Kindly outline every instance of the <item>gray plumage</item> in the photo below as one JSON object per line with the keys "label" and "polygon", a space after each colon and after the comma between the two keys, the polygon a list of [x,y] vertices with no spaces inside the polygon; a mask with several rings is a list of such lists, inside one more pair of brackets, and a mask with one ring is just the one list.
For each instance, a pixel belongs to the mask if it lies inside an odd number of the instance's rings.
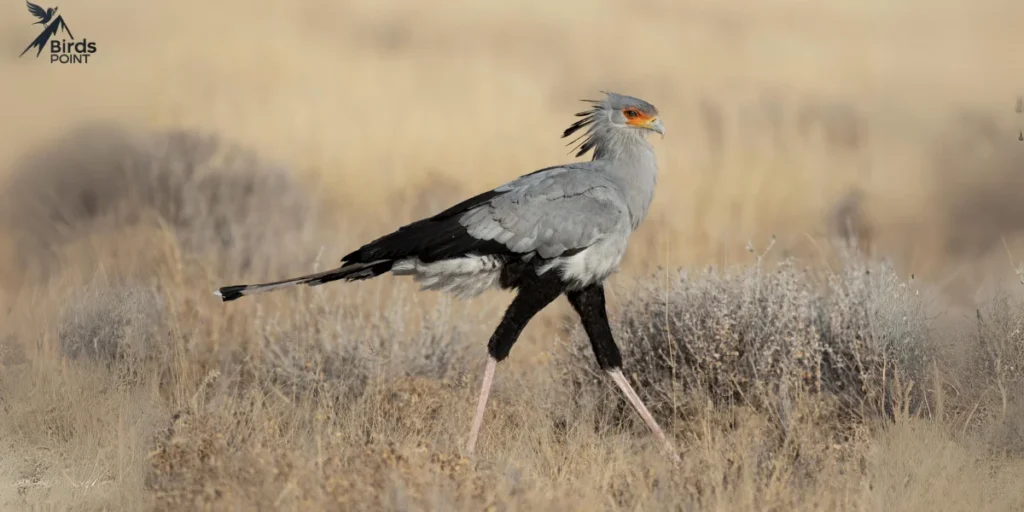
{"label": "gray plumage", "polygon": [[645,136],[652,131],[665,134],[656,107],[640,99],[608,92],[601,101],[588,100],[593,108],[576,115],[582,118],[563,132],[563,138],[583,131],[576,140],[579,157],[592,149],[592,160],[542,169],[485,192],[431,218],[421,220],[367,244],[343,258],[344,266],[326,272],[263,285],[225,287],[217,292],[224,300],[299,284],[317,285],[340,279],[353,280],[373,277],[389,271],[395,274],[412,276],[422,287],[469,297],[494,287],[510,287],[502,284],[502,274],[515,264],[541,275],[556,270],[570,290],[601,282],[616,269],[624,256],[630,235],[647,216],[658,177],[655,153]]}

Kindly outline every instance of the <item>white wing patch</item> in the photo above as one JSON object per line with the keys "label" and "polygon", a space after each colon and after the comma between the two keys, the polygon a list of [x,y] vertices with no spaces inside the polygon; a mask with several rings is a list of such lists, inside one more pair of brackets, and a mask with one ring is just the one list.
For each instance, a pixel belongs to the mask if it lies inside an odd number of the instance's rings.
{"label": "white wing patch", "polygon": [[601,282],[614,272],[620,263],[625,253],[626,239],[619,237],[611,237],[602,240],[588,248],[572,256],[555,258],[538,268],[538,273],[542,274],[553,269],[557,269],[564,280],[571,289],[579,289],[595,283]]}
{"label": "white wing patch", "polygon": [[503,261],[493,256],[475,256],[474,255],[428,263],[424,263],[415,258],[398,261],[392,268],[392,274],[400,276],[413,276],[414,281],[420,284],[422,290],[435,290],[448,293],[465,298],[476,296],[491,288],[498,288]]}

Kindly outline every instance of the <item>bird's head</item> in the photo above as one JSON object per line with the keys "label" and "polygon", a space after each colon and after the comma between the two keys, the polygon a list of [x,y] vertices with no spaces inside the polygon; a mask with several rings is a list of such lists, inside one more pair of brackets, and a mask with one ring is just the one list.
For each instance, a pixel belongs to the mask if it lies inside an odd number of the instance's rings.
{"label": "bird's head", "polygon": [[582,100],[593,105],[592,109],[575,114],[582,118],[573,124],[563,132],[563,137],[567,137],[588,126],[587,131],[576,140],[584,139],[576,156],[581,156],[600,142],[601,139],[615,133],[636,133],[641,135],[651,132],[657,132],[664,137],[665,131],[657,109],[654,105],[635,97],[609,92],[603,92],[607,96],[602,100]]}
{"label": "bird's head", "polygon": [[611,93],[606,93],[607,97],[602,103],[606,104],[612,124],[617,127],[628,129],[634,129],[654,131],[664,136],[664,128],[657,109],[654,105],[638,98]]}

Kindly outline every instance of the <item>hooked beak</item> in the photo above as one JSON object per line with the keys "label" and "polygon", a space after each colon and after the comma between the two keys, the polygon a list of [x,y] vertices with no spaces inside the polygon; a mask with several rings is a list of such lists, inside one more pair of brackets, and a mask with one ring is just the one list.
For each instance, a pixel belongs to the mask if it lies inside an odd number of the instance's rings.
{"label": "hooked beak", "polygon": [[654,131],[662,135],[662,139],[665,134],[664,126],[660,118],[655,117],[648,122],[645,127],[650,130]]}

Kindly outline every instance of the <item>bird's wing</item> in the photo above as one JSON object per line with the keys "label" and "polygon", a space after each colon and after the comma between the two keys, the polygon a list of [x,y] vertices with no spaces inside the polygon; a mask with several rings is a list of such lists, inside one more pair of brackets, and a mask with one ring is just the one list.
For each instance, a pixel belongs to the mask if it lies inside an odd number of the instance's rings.
{"label": "bird's wing", "polygon": [[582,166],[567,166],[545,170],[525,176],[494,190],[502,194],[462,215],[459,220],[469,236],[484,241],[497,242],[516,255],[535,254],[541,258],[548,259],[580,251],[629,224],[629,212],[615,185],[601,175]]}
{"label": "bird's wing", "polygon": [[45,17],[46,12],[43,8],[36,4],[26,1],[27,7],[30,13],[34,16],[41,19]]}
{"label": "bird's wing", "polygon": [[534,254],[546,259],[581,251],[621,225],[628,225],[628,210],[611,183],[596,173],[586,170],[580,165],[541,169],[495,189],[472,197],[433,216],[412,223],[366,244],[341,259],[347,265],[380,263],[414,257],[426,263],[473,254],[526,257]]}

